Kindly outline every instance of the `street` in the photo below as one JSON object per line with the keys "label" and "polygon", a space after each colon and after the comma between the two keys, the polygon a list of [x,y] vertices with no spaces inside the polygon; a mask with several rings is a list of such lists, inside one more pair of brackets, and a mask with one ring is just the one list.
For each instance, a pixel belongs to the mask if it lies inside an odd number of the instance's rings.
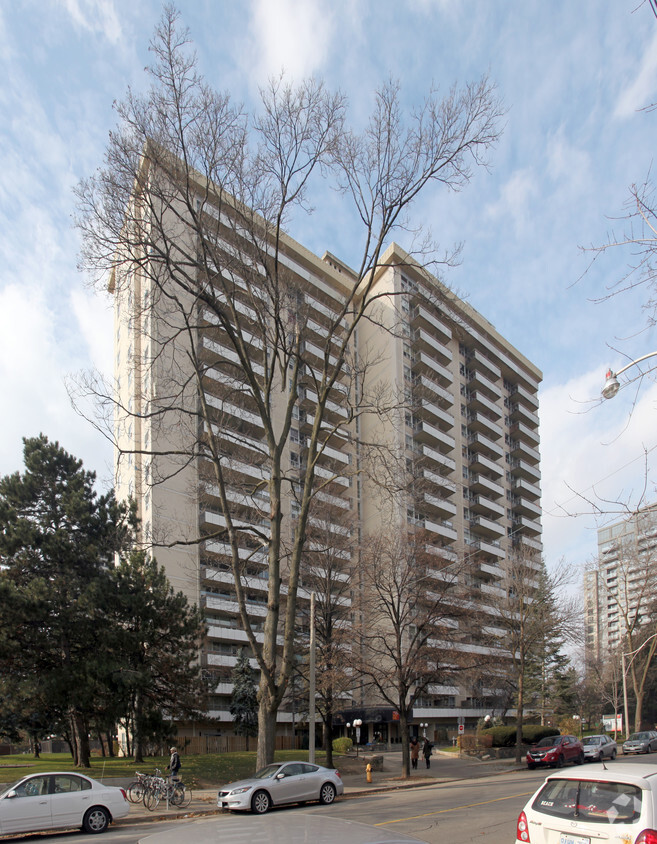
{"label": "street", "polygon": [[[346,819],[413,836],[429,844],[467,844],[485,839],[488,844],[508,844],[514,841],[517,816],[530,796],[551,770],[523,770],[477,778],[388,791],[374,791],[368,794],[339,800],[332,806],[309,805],[271,810],[276,813],[292,817],[296,813],[310,813]],[[209,826],[224,844],[230,844],[229,839],[221,836],[221,826],[228,818],[239,819],[239,815],[217,814],[198,819],[136,823],[126,819],[103,835],[101,840],[107,844],[136,844],[157,833],[176,828],[184,839],[193,844]],[[99,840],[97,836],[75,833],[38,834],[3,839],[3,843],[36,841],[60,844],[90,844]],[[619,758],[609,765],[631,765],[637,762],[657,761],[657,756]]]}

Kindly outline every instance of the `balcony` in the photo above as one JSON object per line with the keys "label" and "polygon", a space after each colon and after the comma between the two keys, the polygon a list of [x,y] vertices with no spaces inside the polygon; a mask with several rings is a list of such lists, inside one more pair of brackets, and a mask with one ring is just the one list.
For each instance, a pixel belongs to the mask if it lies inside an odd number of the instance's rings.
{"label": "balcony", "polygon": [[468,381],[471,390],[472,389],[483,390],[494,400],[501,398],[501,387],[481,372],[475,370],[471,372]]}
{"label": "balcony", "polygon": [[424,399],[420,401],[421,413],[429,419],[433,423],[438,424],[443,430],[448,430],[454,428],[454,416],[441,408],[436,404],[429,400]]}
{"label": "balcony", "polygon": [[521,403],[528,407],[533,411],[537,411],[539,406],[538,397],[536,394],[532,393],[520,384],[515,384],[510,392],[511,398],[517,398],[519,403]]}
{"label": "balcony", "polygon": [[478,472],[486,472],[490,474],[494,477],[499,478],[504,476],[504,469],[492,460],[480,453],[475,453],[470,456],[469,463],[470,468],[475,470]]}
{"label": "balcony", "polygon": [[509,465],[512,473],[517,476],[521,476],[537,483],[540,482],[541,476],[540,470],[537,466],[532,465],[521,459],[514,459],[516,460],[511,460]]}
{"label": "balcony", "polygon": [[526,405],[518,403],[509,402],[509,414],[512,421],[523,421],[533,427],[539,428],[539,419],[538,414],[529,409]]}
{"label": "balcony", "polygon": [[531,483],[521,478],[515,478],[512,483],[512,487],[514,491],[534,499],[539,499],[541,496],[541,490],[539,486]]}
{"label": "balcony", "polygon": [[447,345],[452,338],[452,331],[439,317],[435,315],[424,305],[418,305],[413,310],[410,316],[411,322],[413,326],[424,326],[434,335]]}
{"label": "balcony", "polygon": [[468,368],[473,369],[480,370],[488,374],[489,378],[497,379],[501,378],[501,370],[499,366],[489,358],[477,349],[472,349],[467,356]]}
{"label": "balcony", "polygon": [[503,414],[502,409],[493,401],[481,392],[475,390],[468,391],[467,398],[468,407],[472,410],[480,410],[488,413],[493,418],[500,419]]}
{"label": "balcony", "polygon": [[539,519],[542,514],[542,507],[534,502],[524,498],[514,498],[513,505],[513,510],[519,514]]}
{"label": "balcony", "polygon": [[430,510],[448,518],[456,516],[457,509],[456,505],[451,502],[440,497],[425,493],[423,497],[427,513]]}
{"label": "balcony", "polygon": [[475,496],[472,496],[469,500],[469,508],[475,512],[490,514],[497,518],[503,518],[506,514],[506,510],[505,506],[482,495]]}
{"label": "balcony", "polygon": [[523,458],[535,464],[540,463],[540,454],[538,449],[534,448],[519,440],[512,440],[510,443],[510,453],[515,457]]}
{"label": "balcony", "polygon": [[415,349],[426,351],[433,357],[437,357],[443,364],[450,364],[453,359],[453,355],[451,351],[447,346],[442,344],[440,340],[421,327],[413,331],[412,338]]}
{"label": "balcony", "polygon": [[453,376],[450,370],[443,366],[436,360],[428,354],[418,350],[413,356],[412,361],[412,365],[413,371],[419,374],[427,375],[432,379],[436,381],[444,387],[453,384]]}
{"label": "balcony", "polygon": [[424,526],[427,531],[434,533],[441,537],[455,542],[458,538],[458,534],[450,521],[443,520],[424,519]]}
{"label": "balcony", "polygon": [[481,516],[477,516],[469,519],[470,528],[475,534],[496,539],[503,537],[506,533],[505,527],[490,519]]}
{"label": "balcony", "polygon": [[524,516],[520,516],[513,519],[514,532],[522,531],[523,537],[525,533],[536,536],[541,534],[541,527],[540,522],[532,520]]}
{"label": "balcony", "polygon": [[456,490],[456,485],[454,481],[440,474],[423,468],[422,475],[424,479],[441,490],[441,495],[453,495]]}
{"label": "balcony", "polygon": [[455,439],[451,436],[442,432],[437,428],[424,421],[420,421],[414,425],[414,438],[419,442],[428,443],[444,452],[453,451],[455,447]]}
{"label": "balcony", "polygon": [[498,498],[504,496],[504,490],[503,486],[499,484],[491,478],[485,475],[472,473],[469,477],[469,486],[471,490],[476,492],[481,491],[487,492]]}
{"label": "balcony", "polygon": [[442,454],[434,449],[430,448],[429,446],[423,445],[421,449],[421,454],[443,467],[450,472],[454,472],[456,468],[455,460]]}
{"label": "balcony", "polygon": [[413,384],[423,390],[426,394],[426,398],[430,401],[436,401],[443,407],[452,407],[454,403],[454,395],[450,392],[441,386],[434,380],[422,374],[418,374],[414,379]]}
{"label": "balcony", "polygon": [[500,459],[504,456],[504,451],[502,447],[482,433],[476,433],[468,435],[468,444],[470,451],[483,452],[493,459]]}
{"label": "balcony", "polygon": [[481,432],[495,439],[500,439],[503,435],[503,428],[485,414],[475,412],[468,414],[466,418],[469,430],[476,432]]}
{"label": "balcony", "polygon": [[533,428],[520,421],[515,421],[510,428],[510,433],[514,438],[514,439],[523,441],[531,445],[537,446],[540,441],[539,433],[537,428]]}

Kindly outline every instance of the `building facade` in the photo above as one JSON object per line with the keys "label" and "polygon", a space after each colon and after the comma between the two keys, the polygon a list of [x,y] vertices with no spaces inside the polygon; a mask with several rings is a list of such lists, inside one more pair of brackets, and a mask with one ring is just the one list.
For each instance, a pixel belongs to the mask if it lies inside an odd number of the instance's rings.
{"label": "building facade", "polygon": [[[299,505],[296,482],[312,457],[319,488],[309,523],[309,569],[300,576],[299,594],[302,605],[314,587],[308,572],[330,572],[347,627],[358,610],[358,549],[363,536],[395,527],[400,531],[422,529],[439,568],[466,556],[474,562],[468,574],[472,592],[494,638],[500,600],[505,596],[504,563],[520,546],[538,561],[542,550],[538,394],[541,372],[475,311],[393,243],[379,262],[373,289],[379,303],[376,318],[362,321],[349,340],[350,359],[332,382],[322,424],[326,430],[318,455],[308,453],[321,372],[350,326],[341,308],[356,275],[331,253],[319,258],[290,238],[284,238],[279,256],[294,294],[288,325],[303,333],[303,360],[288,439],[280,463],[289,482],[283,508],[291,548]],[[241,588],[255,637],[262,637],[267,604],[269,480],[272,469],[265,444],[268,435],[227,331],[200,300],[189,305],[195,324],[182,324],[176,302],[162,294],[145,254],[110,284],[115,296],[116,488],[118,497],[134,496],[139,507],[141,541],[165,568],[172,585],[204,610],[209,634],[200,660],[214,681],[209,713],[230,733],[231,675],[241,649],[248,644],[241,617],[227,529],[240,531]],[[243,324],[240,342],[247,342],[255,376],[264,371],[272,348],[267,330],[267,274],[263,271],[261,292],[245,281],[236,261],[232,270],[217,269],[217,295]],[[486,683],[432,686],[415,704],[415,721],[454,729],[460,720],[474,720],[499,708],[502,691],[493,673]],[[397,470],[418,477],[417,494],[389,513],[382,508],[370,472],[364,470],[373,442],[398,459]],[[352,713],[364,713],[363,740],[395,740],[394,715],[354,686],[342,694],[343,724]],[[198,403],[211,410],[213,442],[221,443],[225,472],[219,479],[198,443],[204,440]],[[355,391],[389,397],[390,412],[353,413]],[[292,735],[300,717],[293,694],[278,712],[280,733]],[[459,648],[504,650],[503,633],[498,629],[499,644],[485,646],[463,640]],[[204,198],[203,215],[221,223],[222,213]],[[278,384],[282,425],[287,390],[284,371]],[[368,707],[379,712],[378,723],[366,723]],[[226,237],[225,253],[234,248],[234,232]]]}
{"label": "building facade", "polygon": [[598,555],[595,565],[584,573],[584,591],[586,626],[586,652],[589,658],[599,660],[606,655],[619,649],[629,629],[640,626],[652,601],[657,583],[657,506],[651,505],[625,518],[598,530]]}

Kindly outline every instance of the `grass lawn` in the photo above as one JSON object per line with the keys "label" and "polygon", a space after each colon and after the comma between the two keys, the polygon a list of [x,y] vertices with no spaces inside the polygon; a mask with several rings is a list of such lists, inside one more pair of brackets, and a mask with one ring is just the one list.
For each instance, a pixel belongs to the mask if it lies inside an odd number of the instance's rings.
{"label": "grass lawn", "polygon": [[[210,788],[250,776],[256,771],[256,751],[190,756],[181,755],[182,766],[180,775],[184,782],[194,788]],[[42,754],[40,760],[27,755],[0,756],[0,783],[12,783],[29,774],[42,772],[75,770],[70,754]],[[136,770],[152,774],[157,767],[165,774],[169,755],[165,757],[147,757],[144,763],[136,764],[133,759],[92,757],[90,769],[77,769],[96,779],[116,777],[132,777]],[[284,761],[290,759],[308,760],[308,751],[276,751],[275,761]],[[326,755],[320,751],[316,751],[316,763],[323,764]]]}

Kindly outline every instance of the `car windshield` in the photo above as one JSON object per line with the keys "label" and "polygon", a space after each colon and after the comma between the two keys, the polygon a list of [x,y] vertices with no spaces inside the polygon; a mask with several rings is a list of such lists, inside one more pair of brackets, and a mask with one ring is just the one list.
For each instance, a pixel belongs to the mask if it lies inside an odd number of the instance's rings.
{"label": "car windshield", "polygon": [[590,745],[600,745],[602,740],[600,736],[592,736],[585,739],[585,744]]}
{"label": "car windshield", "polygon": [[547,737],[540,740],[536,746],[539,747],[550,747],[555,745],[559,743],[561,739],[561,736],[550,736],[552,737]]}
{"label": "car windshield", "polygon": [[628,741],[643,741],[649,739],[648,733],[644,732],[636,733],[629,736]]}
{"label": "car windshield", "polygon": [[556,817],[583,821],[599,824],[635,823],[640,819],[642,800],[642,791],[638,786],[611,781],[591,781],[568,779],[551,779],[543,787],[532,804],[532,808],[538,812]]}
{"label": "car windshield", "polygon": [[264,779],[273,777],[277,773],[282,766],[279,764],[270,764],[255,773],[254,778],[259,779]]}

